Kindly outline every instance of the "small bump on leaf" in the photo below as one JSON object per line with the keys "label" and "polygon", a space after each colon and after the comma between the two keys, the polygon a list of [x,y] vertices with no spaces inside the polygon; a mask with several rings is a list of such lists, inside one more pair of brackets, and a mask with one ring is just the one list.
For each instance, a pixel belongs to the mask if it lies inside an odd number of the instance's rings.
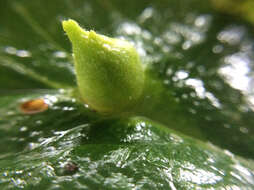
{"label": "small bump on leaf", "polygon": [[48,104],[43,100],[45,99],[33,99],[35,100],[30,100],[25,102],[20,105],[20,109],[23,113],[28,114],[34,114],[46,111],[48,108]]}

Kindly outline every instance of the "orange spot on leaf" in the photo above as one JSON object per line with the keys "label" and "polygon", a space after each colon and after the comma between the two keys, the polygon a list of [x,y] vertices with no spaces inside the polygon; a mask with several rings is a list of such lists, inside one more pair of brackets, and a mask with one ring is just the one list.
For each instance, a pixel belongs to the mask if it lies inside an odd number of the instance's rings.
{"label": "orange spot on leaf", "polygon": [[36,100],[32,100],[22,103],[20,107],[21,111],[26,114],[34,114],[42,112],[47,110],[48,109],[48,105],[49,104],[45,103],[44,99],[34,99]]}

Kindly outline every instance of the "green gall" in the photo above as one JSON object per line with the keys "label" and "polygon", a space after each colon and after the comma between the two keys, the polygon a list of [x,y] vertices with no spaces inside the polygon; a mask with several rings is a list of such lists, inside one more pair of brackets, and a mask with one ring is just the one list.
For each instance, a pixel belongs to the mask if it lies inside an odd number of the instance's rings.
{"label": "green gall", "polygon": [[78,23],[72,20],[67,20],[62,23],[64,31],[66,32],[72,44],[75,67],[78,86],[82,99],[90,106],[94,109],[100,112],[113,113],[118,113],[127,111],[136,104],[142,95],[144,84],[144,71],[138,54],[135,48],[128,42],[123,40],[111,38],[97,34],[93,31],[87,31],[81,28]]}

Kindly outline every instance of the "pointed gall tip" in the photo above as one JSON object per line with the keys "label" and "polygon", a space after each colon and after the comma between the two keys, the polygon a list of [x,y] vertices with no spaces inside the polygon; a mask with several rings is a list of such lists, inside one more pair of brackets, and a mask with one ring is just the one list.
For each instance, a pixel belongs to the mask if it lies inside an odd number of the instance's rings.
{"label": "pointed gall tip", "polygon": [[84,35],[87,36],[89,35],[89,32],[80,27],[78,23],[75,21],[71,19],[66,20],[62,21],[62,26],[67,35],[72,42]]}

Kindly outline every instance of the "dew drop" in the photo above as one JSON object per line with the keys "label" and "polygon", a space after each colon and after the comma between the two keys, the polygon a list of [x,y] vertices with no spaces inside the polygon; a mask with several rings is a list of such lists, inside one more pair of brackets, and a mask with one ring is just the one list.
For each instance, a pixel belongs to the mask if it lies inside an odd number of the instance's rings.
{"label": "dew drop", "polygon": [[20,128],[20,131],[23,132],[27,131],[29,129],[25,126],[24,126]]}
{"label": "dew drop", "polygon": [[9,46],[5,48],[5,52],[9,54],[13,54],[12,55],[16,54],[17,50],[15,47],[14,47]]}
{"label": "dew drop", "polygon": [[26,50],[17,50],[16,55],[19,57],[31,57],[31,52],[30,52]]}
{"label": "dew drop", "polygon": [[57,51],[53,53],[53,56],[57,58],[66,58],[67,56],[67,54],[65,52],[61,51]]}

